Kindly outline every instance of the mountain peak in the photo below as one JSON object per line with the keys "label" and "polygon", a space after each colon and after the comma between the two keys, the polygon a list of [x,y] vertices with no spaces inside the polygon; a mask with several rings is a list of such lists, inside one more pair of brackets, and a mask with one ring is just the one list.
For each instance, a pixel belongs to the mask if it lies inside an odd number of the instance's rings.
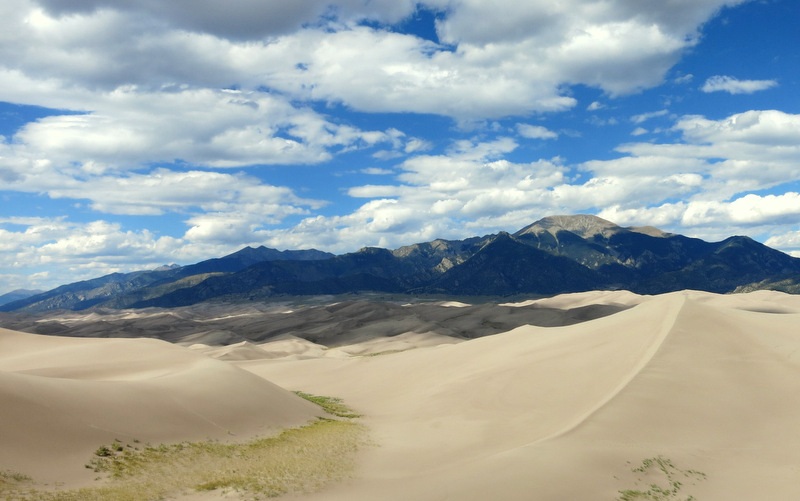
{"label": "mountain peak", "polygon": [[152,271],[166,271],[179,268],[181,267],[180,265],[173,263],[171,264],[165,264],[153,269]]}
{"label": "mountain peak", "polygon": [[519,236],[527,234],[539,234],[544,232],[548,232],[554,235],[559,231],[569,231],[583,238],[590,238],[598,234],[606,236],[621,229],[618,225],[594,215],[581,214],[577,215],[558,215],[545,217],[518,231],[514,236]]}

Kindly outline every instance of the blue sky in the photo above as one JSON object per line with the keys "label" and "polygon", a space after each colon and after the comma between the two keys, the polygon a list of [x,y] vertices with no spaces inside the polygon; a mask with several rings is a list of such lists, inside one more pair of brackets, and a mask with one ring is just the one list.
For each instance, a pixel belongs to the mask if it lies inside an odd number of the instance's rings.
{"label": "blue sky", "polygon": [[188,264],[257,244],[281,249],[314,248],[340,253],[371,245],[392,248],[436,238],[460,238],[518,229],[546,215],[592,213],[624,226],[645,225],[714,241],[737,233],[800,257],[800,4],[795,0],[427,0],[356,0],[287,2],[191,0],[7,0],[0,11],[0,293],[19,288],[48,288],[113,272],[152,268],[167,263]]}

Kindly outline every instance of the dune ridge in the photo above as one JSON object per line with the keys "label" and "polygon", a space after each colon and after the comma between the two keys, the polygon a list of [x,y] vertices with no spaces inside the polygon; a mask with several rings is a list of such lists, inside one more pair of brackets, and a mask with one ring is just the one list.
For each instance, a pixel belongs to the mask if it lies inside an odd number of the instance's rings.
{"label": "dune ridge", "polygon": [[658,328],[653,331],[653,335],[648,345],[644,346],[641,354],[630,368],[630,372],[622,377],[618,384],[614,387],[591,408],[586,413],[576,416],[573,421],[566,424],[564,428],[553,434],[542,438],[530,445],[557,438],[570,432],[592,417],[598,411],[607,405],[629,385],[648,365],[653,359],[658,351],[666,341],[673,329],[681,311],[689,300],[685,297],[675,296],[668,304],[662,305],[659,312],[665,316],[661,319],[653,319]]}

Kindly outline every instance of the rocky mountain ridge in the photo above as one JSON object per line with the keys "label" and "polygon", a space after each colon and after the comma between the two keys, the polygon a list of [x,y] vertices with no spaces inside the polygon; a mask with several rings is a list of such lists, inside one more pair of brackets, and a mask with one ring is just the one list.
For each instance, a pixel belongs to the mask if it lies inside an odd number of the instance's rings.
{"label": "rocky mountain ridge", "polygon": [[187,266],[113,275],[68,285],[0,307],[0,311],[44,311],[55,308],[78,310],[94,307],[131,308],[185,306],[211,300],[240,301],[264,300],[276,297],[374,292],[395,294],[477,296],[549,295],[598,289],[624,289],[647,295],[687,289],[724,293],[765,284],[783,283],[800,275],[800,260],[742,236],[732,236],[720,242],[709,242],[647,227],[622,227],[593,215],[548,216],[512,234],[506,232],[461,240],[438,239],[391,250],[371,247],[336,256],[318,251],[285,251],[245,248],[233,254]]}

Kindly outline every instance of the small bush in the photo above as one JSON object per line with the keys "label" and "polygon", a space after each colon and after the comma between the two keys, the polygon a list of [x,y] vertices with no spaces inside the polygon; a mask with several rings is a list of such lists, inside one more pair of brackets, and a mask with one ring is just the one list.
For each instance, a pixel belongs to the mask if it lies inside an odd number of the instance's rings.
{"label": "small bush", "polygon": [[113,455],[113,453],[112,449],[105,445],[101,445],[94,453],[95,455],[99,457],[108,457]]}

